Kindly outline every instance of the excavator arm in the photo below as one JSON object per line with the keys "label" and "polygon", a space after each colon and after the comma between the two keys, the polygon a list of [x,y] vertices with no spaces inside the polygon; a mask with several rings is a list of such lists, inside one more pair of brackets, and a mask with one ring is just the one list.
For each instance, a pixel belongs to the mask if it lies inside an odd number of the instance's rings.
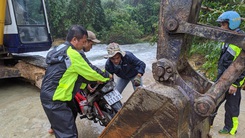
{"label": "excavator arm", "polygon": [[157,62],[152,64],[152,70],[155,83],[148,86],[138,88],[131,96],[120,111],[106,128],[100,136],[101,138],[116,137],[136,137],[146,137],[187,138],[204,138],[211,137],[209,134],[210,129],[208,116],[213,112],[217,105],[223,98],[225,92],[228,88],[245,69],[245,52],[243,51],[216,83],[212,83],[206,78],[195,71],[188,62],[187,54],[190,49],[193,36],[198,36],[218,41],[232,43],[240,47],[245,50],[245,35],[241,35],[226,31],[219,28],[210,26],[197,24],[198,16],[201,6],[202,0],[162,0],[160,5],[159,28],[159,37],[157,45]]}

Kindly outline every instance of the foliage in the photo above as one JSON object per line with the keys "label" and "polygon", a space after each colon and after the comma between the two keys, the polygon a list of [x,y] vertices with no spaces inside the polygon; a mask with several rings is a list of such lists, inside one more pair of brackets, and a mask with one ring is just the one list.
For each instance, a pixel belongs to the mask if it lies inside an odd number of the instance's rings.
{"label": "foliage", "polygon": [[101,6],[101,1],[99,0],[49,0],[47,1],[48,5],[48,11],[51,29],[51,34],[52,32],[53,37],[59,38],[61,37],[65,37],[68,27],[69,27],[73,24],[79,24],[83,26],[88,29],[95,31],[99,31],[102,30],[103,26],[105,26],[105,17],[104,12]]}
{"label": "foliage", "polygon": [[156,28],[154,26],[155,23],[158,23],[159,17],[158,17],[160,6],[159,0],[145,0],[145,1],[137,5],[130,13],[132,17],[133,21],[134,20],[144,27],[144,29],[143,31],[145,35],[149,35],[149,34],[153,35],[155,34],[155,30]]}
{"label": "foliage", "polygon": [[[245,17],[245,5],[244,0],[226,0],[220,1],[208,0],[204,0],[202,4],[203,7],[208,7],[209,10],[201,10],[200,14],[200,18],[199,22],[204,24],[216,26],[218,25],[216,21],[219,16],[220,15],[224,12],[229,10],[233,10],[238,12],[239,13],[241,17]],[[240,27],[241,29],[245,30],[245,24],[243,21]]]}
{"label": "foliage", "polygon": [[[122,26],[130,25],[130,23],[134,23],[132,26],[136,28],[136,32],[140,33],[133,39],[139,39],[138,36],[146,38],[146,37],[150,36],[153,41],[157,40],[158,25],[160,4],[160,0],[46,0],[48,7],[49,19],[51,28],[51,32],[53,37],[65,37],[66,31],[70,25],[75,24],[80,24],[90,30],[95,31],[99,39],[104,39],[106,43],[109,39],[103,37],[110,35],[104,33],[111,33],[113,28],[121,29],[125,29],[125,27],[117,27]],[[203,0],[202,6],[208,7],[208,10],[201,10],[200,14],[199,23],[216,26],[218,25],[215,21],[219,15],[223,12],[227,10],[235,10],[239,12],[243,18],[245,15],[245,9],[244,0],[224,0],[220,1],[210,0]],[[128,38],[127,40],[118,40],[126,43],[130,43],[133,41],[127,42]],[[244,31],[245,27],[244,22],[241,27]],[[122,34],[116,34],[115,31],[113,36],[118,35],[119,36]],[[124,31],[121,30],[116,32],[120,33]],[[115,37],[123,39],[125,37]],[[121,21],[122,17],[125,20]]]}
{"label": "foliage", "polygon": [[[202,6],[204,7],[208,7],[208,10],[206,9],[201,10],[200,15],[199,23],[213,26],[217,26],[218,25],[216,21],[219,16],[220,15],[224,12],[229,10],[233,10],[238,12],[242,17],[245,17],[245,12],[244,14],[245,8],[244,1],[236,0],[226,0],[220,1],[208,0],[204,0]],[[199,54],[204,55],[206,62],[202,65],[201,70],[205,73],[206,77],[212,80],[216,79],[217,71],[217,65],[218,59],[220,55],[220,51],[221,47],[218,47],[221,45],[217,42],[209,41],[198,38],[195,38],[191,49],[190,54]],[[244,22],[243,21],[240,27],[244,30],[245,26]]]}
{"label": "foliage", "polygon": [[[103,38],[101,38],[104,43],[117,42],[121,44],[132,43],[133,43],[137,42],[137,38],[138,38],[140,34],[139,27],[136,23],[132,21],[131,17],[128,13],[126,8],[122,8],[122,3],[118,3],[115,1],[108,0],[107,2],[103,2],[103,7],[105,10],[105,12],[107,24],[104,29],[103,32],[104,33]],[[131,30],[137,30],[133,32],[139,32],[139,34],[134,33],[128,34],[127,33]]]}
{"label": "foliage", "polygon": [[123,8],[123,4],[121,0],[102,0],[102,5],[104,9],[109,9],[116,12],[117,9],[122,9]]}
{"label": "foliage", "polygon": [[67,12],[62,12],[67,9],[67,6],[68,4],[66,0],[48,0],[47,3],[47,9],[49,18],[49,22],[51,30],[52,36],[55,37],[64,37],[64,34],[66,34],[65,28],[69,25],[63,20],[61,19],[65,19],[66,13]]}
{"label": "foliage", "polygon": [[105,11],[106,15],[111,15],[106,17],[109,25],[107,29],[108,30],[104,30],[104,38],[101,39],[106,43],[115,42],[122,44],[135,43],[139,42],[139,39],[141,36],[142,35],[141,26],[138,25],[137,22],[132,20],[130,15],[125,11],[127,10],[117,10],[117,12],[112,11],[111,9],[108,9]]}
{"label": "foliage", "polygon": [[124,20],[119,23],[115,23],[110,29],[110,34],[109,32],[106,38],[106,42],[116,42],[120,44],[127,44],[138,43],[139,41],[140,35],[143,33],[137,28],[138,26],[138,24],[134,21],[131,20],[130,22],[124,21]]}
{"label": "foliage", "polygon": [[142,37],[150,36],[154,36],[152,40],[156,40],[157,36],[158,24],[159,0],[134,0],[133,3],[129,0],[65,0],[46,0],[48,7],[49,18],[51,29],[52,36],[56,38],[64,38],[66,33],[69,26],[73,24],[80,24],[89,30],[95,31],[99,39],[106,43],[110,41],[119,41],[125,43],[132,43],[139,42]]}
{"label": "foliage", "polygon": [[[205,39],[196,38],[195,37],[194,42],[190,51],[190,55],[201,54],[199,55],[204,55],[205,59],[206,62],[202,65],[200,69],[204,74],[205,76],[211,80],[212,80],[216,79],[217,73],[217,65],[218,59],[220,55],[220,51],[221,47],[219,46],[221,46],[219,42],[204,40]],[[197,39],[199,40],[197,41],[196,39]]]}

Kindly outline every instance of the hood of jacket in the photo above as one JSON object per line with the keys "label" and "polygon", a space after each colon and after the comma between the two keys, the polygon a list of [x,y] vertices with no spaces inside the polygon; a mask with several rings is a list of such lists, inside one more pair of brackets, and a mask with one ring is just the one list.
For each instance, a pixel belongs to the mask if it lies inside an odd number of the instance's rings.
{"label": "hood of jacket", "polygon": [[72,46],[73,48],[72,44],[70,44],[70,43],[66,41],[65,43],[53,48],[51,51],[49,51],[46,57],[46,63],[49,64],[56,64],[64,61],[67,56],[66,51],[67,50],[69,46]]}

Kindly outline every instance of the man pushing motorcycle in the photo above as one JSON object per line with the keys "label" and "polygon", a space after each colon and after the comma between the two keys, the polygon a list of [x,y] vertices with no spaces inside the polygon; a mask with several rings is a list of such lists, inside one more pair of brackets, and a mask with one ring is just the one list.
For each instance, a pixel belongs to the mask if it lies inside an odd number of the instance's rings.
{"label": "man pushing motorcycle", "polygon": [[90,66],[86,61],[84,57],[79,51],[85,48],[87,41],[88,32],[82,26],[78,25],[73,25],[69,30],[66,39],[67,40],[65,43],[58,46],[53,49],[47,54],[46,61],[48,65],[42,84],[40,96],[43,108],[48,118],[52,128],[54,131],[55,137],[68,137],[77,138],[78,136],[77,129],[75,121],[77,113],[74,102],[74,97],[77,91],[76,87],[80,87],[77,81],[78,76],[80,76],[82,81],[94,81],[105,82],[109,80],[111,75],[108,73],[104,76],[93,70]]}

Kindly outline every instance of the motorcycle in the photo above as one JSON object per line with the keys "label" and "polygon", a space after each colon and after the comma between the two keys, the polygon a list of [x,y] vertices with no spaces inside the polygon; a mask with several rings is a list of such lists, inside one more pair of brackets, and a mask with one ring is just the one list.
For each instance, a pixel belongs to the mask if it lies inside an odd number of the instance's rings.
{"label": "motorcycle", "polygon": [[78,111],[81,119],[86,118],[90,120],[93,120],[96,124],[98,121],[101,126],[107,126],[111,120],[115,115],[118,112],[112,108],[112,105],[116,103],[122,99],[122,95],[115,88],[116,83],[112,80],[102,84],[97,84],[92,88],[96,90],[92,93],[87,89],[78,91],[75,96],[76,101],[79,107]]}

